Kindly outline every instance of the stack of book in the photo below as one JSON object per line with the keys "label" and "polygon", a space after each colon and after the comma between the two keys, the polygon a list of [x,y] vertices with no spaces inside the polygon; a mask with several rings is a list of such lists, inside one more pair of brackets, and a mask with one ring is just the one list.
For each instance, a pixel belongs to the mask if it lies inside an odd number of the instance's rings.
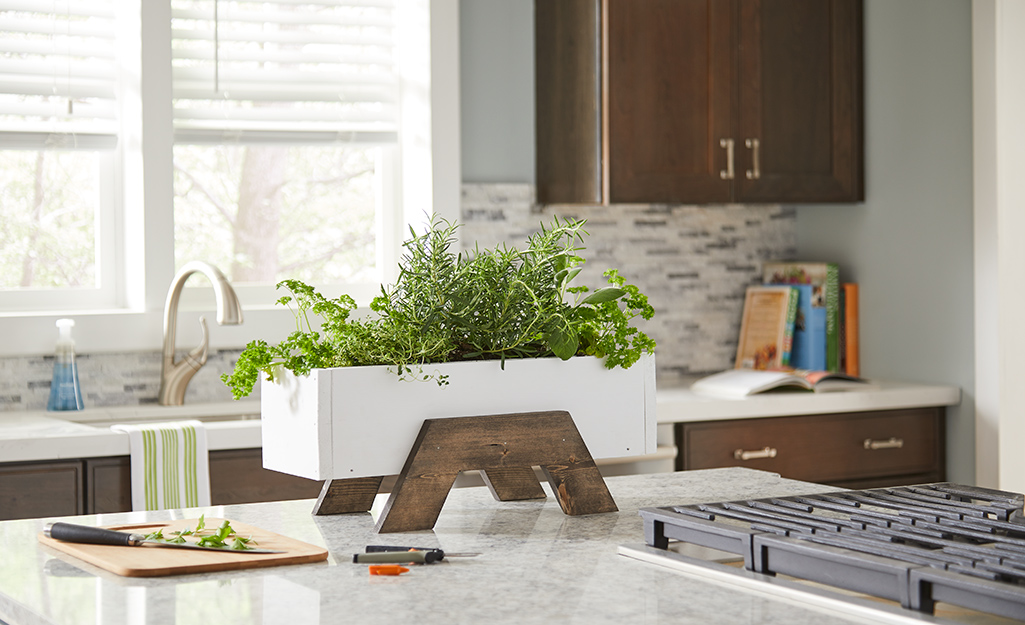
{"label": "stack of book", "polygon": [[858,316],[858,284],[849,282],[840,283],[838,264],[819,262],[768,262],[763,265],[763,285],[747,287],[735,368],[770,369],[793,368],[805,370],[839,372],[855,377],[860,376]]}

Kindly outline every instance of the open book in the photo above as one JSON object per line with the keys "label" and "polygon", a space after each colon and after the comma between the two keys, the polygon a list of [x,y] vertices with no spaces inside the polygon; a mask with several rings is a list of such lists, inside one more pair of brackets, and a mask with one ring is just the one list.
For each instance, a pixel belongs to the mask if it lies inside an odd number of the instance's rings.
{"label": "open book", "polygon": [[870,389],[874,387],[866,380],[841,373],[825,371],[731,369],[699,379],[691,385],[691,390],[701,394],[720,397],[739,398],[774,390],[799,390],[821,392]]}

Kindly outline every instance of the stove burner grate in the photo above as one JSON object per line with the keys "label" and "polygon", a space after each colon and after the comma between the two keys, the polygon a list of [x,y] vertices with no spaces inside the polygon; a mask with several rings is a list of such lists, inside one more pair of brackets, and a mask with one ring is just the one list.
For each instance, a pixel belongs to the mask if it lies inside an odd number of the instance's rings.
{"label": "stove burner grate", "polygon": [[641,509],[647,545],[666,550],[671,539],[742,555],[746,569],[765,574],[782,574],[899,602],[903,607],[932,614],[936,601],[1025,621],[1025,518],[1022,513],[1023,495],[949,483],[852,491],[832,491],[821,494]]}

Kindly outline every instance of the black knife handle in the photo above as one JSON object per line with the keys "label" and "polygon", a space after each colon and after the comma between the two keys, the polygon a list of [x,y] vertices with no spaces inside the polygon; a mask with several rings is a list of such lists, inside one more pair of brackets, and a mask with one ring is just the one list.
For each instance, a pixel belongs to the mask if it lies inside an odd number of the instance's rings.
{"label": "black knife handle", "polygon": [[129,546],[136,545],[139,537],[129,533],[90,526],[85,526],[62,522],[56,522],[47,525],[44,529],[44,535],[54,539],[69,542]]}

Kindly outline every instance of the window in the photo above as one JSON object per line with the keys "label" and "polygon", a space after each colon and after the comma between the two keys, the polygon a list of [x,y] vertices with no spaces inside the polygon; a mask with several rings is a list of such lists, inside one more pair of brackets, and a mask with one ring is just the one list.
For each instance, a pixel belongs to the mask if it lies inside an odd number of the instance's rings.
{"label": "window", "polygon": [[383,180],[392,179],[398,150],[399,90],[396,5],[390,0],[280,0],[276,2],[236,0],[172,0],[176,266],[200,257],[219,265],[236,287],[252,284],[273,284],[289,276],[313,283],[381,283],[377,259],[379,215],[392,211],[392,195],[383,193]]}
{"label": "window", "polygon": [[28,310],[68,303],[69,292],[79,307],[110,306],[114,303],[116,263],[113,243],[117,203],[115,190],[119,128],[118,97],[119,74],[116,59],[117,30],[113,0],[97,0],[87,3],[14,1],[0,1],[0,225],[0,292],[6,310]]}
{"label": "window", "polygon": [[[74,315],[79,351],[159,349],[162,307],[176,263],[204,256],[235,279],[247,313],[243,326],[210,328],[211,347],[240,347],[253,338],[278,339],[291,328],[291,314],[271,304],[277,295],[269,285],[287,274],[324,286],[325,280],[350,282],[323,292],[350,292],[363,302],[389,280],[408,224],[424,220],[430,210],[452,219],[459,215],[458,0],[276,0],[260,4],[221,0],[0,0],[0,160],[1,194],[19,193],[20,206],[2,196],[0,232],[0,302],[0,356],[52,351],[55,318]],[[337,64],[339,35],[323,35],[319,29],[340,26],[340,14],[355,15],[362,49],[348,49]],[[50,233],[25,234],[12,226],[35,219],[36,188],[47,193],[39,221],[56,225]],[[335,77],[362,78],[328,97],[325,78],[307,79],[315,65]],[[239,207],[266,207],[268,197],[279,203],[274,214],[251,228]],[[32,287],[19,286],[25,257],[34,262]],[[194,324],[179,319],[179,344],[189,344]],[[203,299],[182,298],[182,308],[208,306]],[[72,42],[68,33],[91,34],[97,41]],[[251,243],[235,241],[250,229],[258,234]],[[49,107],[39,114],[28,107],[36,100]],[[380,43],[390,27],[393,48]],[[243,191],[263,200],[246,204]],[[23,46],[36,54],[25,64]],[[43,251],[58,260],[42,262]]]}

